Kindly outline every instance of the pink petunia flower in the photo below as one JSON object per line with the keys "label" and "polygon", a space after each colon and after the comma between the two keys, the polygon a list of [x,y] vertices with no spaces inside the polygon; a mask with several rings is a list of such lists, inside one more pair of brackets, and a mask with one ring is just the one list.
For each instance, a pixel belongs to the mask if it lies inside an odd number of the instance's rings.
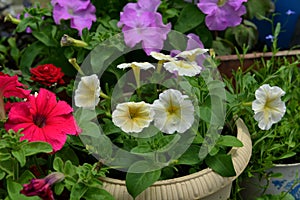
{"label": "pink petunia flower", "polygon": [[4,126],[6,130],[12,129],[17,132],[19,129],[23,129],[22,133],[25,135],[21,137],[21,140],[36,141],[42,141],[47,142],[52,145],[53,153],[61,149],[65,143],[67,138],[67,134],[73,135],[77,135],[80,131],[72,114],[73,110],[70,105],[63,101],[57,101],[55,94],[45,89],[41,88],[37,96],[30,95],[26,102],[15,103],[11,109],[8,115],[8,119]]}
{"label": "pink petunia flower", "polygon": [[220,31],[224,30],[228,27],[232,27],[236,26],[240,24],[242,20],[241,16],[245,14],[246,13],[246,9],[244,5],[243,4],[242,6],[243,2],[247,2],[247,0],[201,0],[197,5],[200,10],[205,14],[207,14],[206,19],[205,17],[205,22],[207,26],[210,30],[216,30]]}
{"label": "pink petunia flower", "polygon": [[85,28],[91,29],[92,23],[96,21],[96,14],[95,16],[96,9],[92,3],[88,0],[75,0],[71,1],[61,0],[51,0],[51,4],[53,5],[53,17],[56,24],[60,24],[61,19],[62,20],[70,20],[71,26],[73,28],[78,30],[80,35],[82,34],[82,30]]}
{"label": "pink petunia flower", "polygon": [[160,0],[148,1],[144,0],[140,0],[136,3],[128,3],[124,8],[122,13],[121,11],[120,20],[117,26],[122,27],[122,31],[124,35],[124,39],[127,46],[131,47],[131,48],[141,42],[144,50],[149,56],[152,51],[160,51],[163,47],[164,42],[166,39],[168,34],[171,29],[171,24],[164,25],[162,21],[162,15],[156,11],[160,3]]}
{"label": "pink petunia flower", "polygon": [[23,87],[25,86],[18,81],[18,77],[17,75],[13,76],[10,76],[1,72],[0,75],[0,119],[4,119],[5,117],[5,107],[4,103],[3,98],[14,97],[25,98],[30,94],[30,90],[26,90],[21,87]]}
{"label": "pink petunia flower", "polygon": [[44,200],[54,200],[53,191],[52,193],[51,187],[54,183],[62,181],[64,178],[64,174],[57,172],[55,172],[50,174],[43,179],[32,179],[29,184],[24,184],[23,187],[23,189],[19,192],[27,196],[38,196]]}

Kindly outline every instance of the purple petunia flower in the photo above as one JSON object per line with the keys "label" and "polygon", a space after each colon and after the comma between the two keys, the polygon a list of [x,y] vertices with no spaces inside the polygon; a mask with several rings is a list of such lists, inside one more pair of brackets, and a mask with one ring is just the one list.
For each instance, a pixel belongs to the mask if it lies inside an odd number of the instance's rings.
{"label": "purple petunia flower", "polygon": [[207,26],[210,30],[217,30],[219,31],[224,30],[228,27],[232,27],[236,26],[240,24],[242,20],[241,16],[246,13],[246,9],[244,5],[241,4],[244,4],[242,3],[248,1],[246,0],[201,0],[197,5],[200,10],[205,14],[207,14],[206,19],[205,17],[205,22]]}
{"label": "purple petunia flower", "polygon": [[155,0],[151,1],[147,0],[139,0],[138,3],[128,3],[123,9],[120,15],[120,20],[118,24],[120,28],[122,25],[122,31],[124,35],[125,44],[131,48],[141,42],[144,50],[148,55],[153,51],[159,51],[163,48],[163,44],[167,37],[168,32],[171,30],[171,24],[164,25],[162,21],[162,15],[156,11],[160,3],[160,0]]}
{"label": "purple petunia flower", "polygon": [[90,29],[92,25],[92,22],[96,21],[96,16],[95,14],[96,10],[94,6],[90,1],[91,0],[75,0],[71,1],[61,0],[51,0],[51,4],[53,5],[53,17],[56,24],[60,24],[61,19],[62,20],[70,20],[71,26],[71,27],[76,29],[78,30],[80,35],[82,34],[82,29],[86,28]]}

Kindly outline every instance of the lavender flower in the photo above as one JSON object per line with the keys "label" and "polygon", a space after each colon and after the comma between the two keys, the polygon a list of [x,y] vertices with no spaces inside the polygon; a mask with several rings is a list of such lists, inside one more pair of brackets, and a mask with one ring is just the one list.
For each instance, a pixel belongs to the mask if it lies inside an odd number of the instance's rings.
{"label": "lavender flower", "polygon": [[139,0],[138,3],[129,3],[124,7],[123,11],[120,16],[120,20],[118,24],[119,27],[123,26],[122,31],[124,35],[125,44],[131,48],[141,42],[144,50],[148,55],[153,51],[160,51],[163,47],[164,40],[166,40],[168,32],[171,30],[171,24],[164,25],[162,21],[162,15],[156,11],[160,3],[160,0],[148,1],[150,0]]}
{"label": "lavender flower", "polygon": [[286,11],[286,15],[291,15],[295,14],[295,11],[293,11],[289,9],[289,10]]}
{"label": "lavender flower", "polygon": [[272,35],[268,35],[264,38],[267,40],[270,40],[272,43],[274,40],[274,36]]}
{"label": "lavender flower", "polygon": [[60,24],[61,19],[62,20],[70,20],[71,26],[71,27],[76,29],[78,30],[80,35],[82,34],[82,29],[86,28],[90,29],[93,21],[96,21],[96,17],[95,13],[96,11],[95,7],[91,4],[90,0],[75,0],[71,1],[61,0],[51,0],[51,4],[53,5],[53,17],[56,24]]}
{"label": "lavender flower", "polygon": [[242,20],[241,16],[246,13],[246,8],[242,4],[248,0],[201,0],[197,5],[200,10],[207,15],[205,19],[205,22],[207,26],[210,30],[217,30],[219,31],[224,30],[228,27],[232,27],[236,26],[240,24]]}

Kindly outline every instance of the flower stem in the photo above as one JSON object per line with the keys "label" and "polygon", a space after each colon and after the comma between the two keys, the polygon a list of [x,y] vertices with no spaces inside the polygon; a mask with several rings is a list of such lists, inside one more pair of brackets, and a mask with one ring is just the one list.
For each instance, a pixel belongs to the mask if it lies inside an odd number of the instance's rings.
{"label": "flower stem", "polygon": [[83,71],[81,69],[76,60],[76,58],[71,58],[68,60],[70,64],[72,64],[73,67],[82,75],[84,75]]}
{"label": "flower stem", "polygon": [[4,96],[0,95],[0,120],[5,120],[6,116],[4,106],[4,102],[3,97]]}
{"label": "flower stem", "polygon": [[101,91],[100,92],[100,97],[107,99],[110,99],[110,97]]}
{"label": "flower stem", "polygon": [[243,102],[242,105],[245,106],[252,106],[252,102]]}

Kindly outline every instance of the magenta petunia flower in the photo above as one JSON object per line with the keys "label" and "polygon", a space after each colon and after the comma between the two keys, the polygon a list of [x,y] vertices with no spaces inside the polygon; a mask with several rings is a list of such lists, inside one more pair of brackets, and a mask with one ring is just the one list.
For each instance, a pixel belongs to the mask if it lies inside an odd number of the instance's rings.
{"label": "magenta petunia flower", "polygon": [[248,1],[246,0],[201,0],[197,5],[202,12],[207,15],[205,19],[205,22],[207,26],[210,30],[216,30],[220,31],[224,30],[228,27],[232,27],[236,26],[240,24],[242,20],[241,16],[245,14],[246,13],[246,9],[244,5],[241,4],[244,4],[242,3]]}
{"label": "magenta petunia flower", "polygon": [[122,31],[124,35],[125,44],[131,48],[141,42],[144,50],[149,56],[151,51],[159,51],[163,48],[163,44],[167,37],[167,35],[171,29],[171,24],[164,25],[162,21],[162,15],[156,11],[160,3],[160,0],[149,1],[141,0],[136,3],[129,3],[124,7],[123,12],[121,12],[120,20],[118,24],[119,27],[123,26]]}
{"label": "magenta petunia flower", "polygon": [[76,29],[78,30],[80,35],[82,34],[82,30],[85,28],[91,29],[92,24],[95,20],[96,22],[96,14],[95,16],[96,9],[92,3],[88,0],[75,0],[71,1],[61,0],[51,0],[51,4],[53,5],[53,17],[56,24],[60,24],[61,19],[62,20],[70,20],[71,26],[71,27]]}
{"label": "magenta petunia flower", "polygon": [[30,183],[26,184],[23,185],[23,189],[19,192],[27,196],[38,196],[44,200],[54,200],[53,192],[52,191],[51,187],[54,183],[62,181],[65,177],[64,174],[58,172],[54,172],[42,179],[35,179],[35,178],[30,181]]}
{"label": "magenta petunia flower", "polygon": [[5,130],[13,129],[14,131],[18,131],[19,129],[23,129],[22,133],[25,135],[21,137],[21,140],[36,141],[42,141],[47,142],[52,145],[53,151],[55,152],[61,149],[65,143],[67,138],[67,134],[76,135],[80,132],[75,120],[72,114],[73,109],[64,101],[57,101],[55,94],[45,89],[41,88],[37,96],[30,95],[26,102],[19,102],[14,104],[10,110],[7,121],[5,124]]}

